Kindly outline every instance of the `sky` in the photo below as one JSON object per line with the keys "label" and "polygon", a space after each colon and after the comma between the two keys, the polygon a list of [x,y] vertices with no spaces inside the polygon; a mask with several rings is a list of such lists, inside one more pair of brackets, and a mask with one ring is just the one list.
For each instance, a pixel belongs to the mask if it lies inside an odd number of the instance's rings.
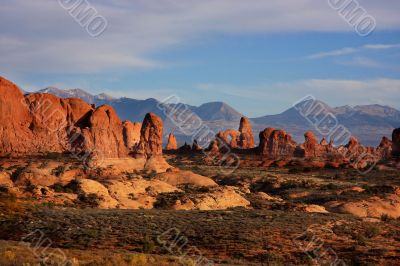
{"label": "sky", "polygon": [[[14,82],[24,90],[33,91],[53,86],[63,89],[80,88],[95,94],[104,92],[117,97],[127,97],[139,99],[154,98],[161,100],[171,95],[176,95],[185,103],[196,105],[212,101],[224,101],[245,115],[252,117],[278,113],[290,107],[300,99],[310,94],[332,106],[370,104],[389,105],[400,110],[400,0],[230,0],[85,0],[2,0],[0,7],[0,75]],[[355,29],[358,24],[350,22],[332,3],[340,1],[356,4],[364,11],[363,17],[372,18],[376,23],[375,29],[366,36],[361,36]],[[79,10],[67,9],[75,4],[85,8],[91,6],[95,16],[106,22],[104,29],[98,36],[93,36],[94,31],[88,31],[86,26],[91,20],[79,20]]]}

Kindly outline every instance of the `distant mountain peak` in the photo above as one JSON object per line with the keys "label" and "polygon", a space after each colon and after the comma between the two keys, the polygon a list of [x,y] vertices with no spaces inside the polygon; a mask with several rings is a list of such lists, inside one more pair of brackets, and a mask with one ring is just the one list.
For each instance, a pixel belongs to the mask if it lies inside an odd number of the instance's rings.
{"label": "distant mountain peak", "polygon": [[234,109],[234,108],[223,102],[211,102],[203,104],[201,106],[197,107],[192,107],[192,111],[193,111],[198,114],[200,118],[206,121],[220,120],[231,121],[239,121],[240,119],[243,115]]}
{"label": "distant mountain peak", "polygon": [[117,99],[105,93],[102,93],[98,95],[94,95],[84,90],[78,88],[70,89],[60,89],[56,87],[48,87],[37,92],[41,93],[45,93],[52,94],[61,98],[79,98],[89,103],[94,103],[97,101],[103,101],[105,102],[114,100]]}
{"label": "distant mountain peak", "polygon": [[[315,127],[303,117],[297,108],[304,108],[305,112],[313,118],[320,117],[321,106],[336,116],[338,123],[348,129],[354,135],[360,139],[362,144],[376,146],[379,142],[382,135],[390,136],[394,128],[400,127],[400,111],[390,107],[377,104],[351,106],[347,105],[333,108],[321,100],[313,100],[312,106],[309,99],[296,104],[297,109],[293,106],[282,113],[274,115],[269,115],[251,119],[254,132],[259,132],[263,130],[267,127],[271,127],[283,129],[291,133],[298,142],[304,141],[304,131],[316,131]],[[114,107],[122,120],[141,121],[146,113],[152,112],[160,116],[165,120],[166,116],[159,107],[159,101],[153,98],[142,100],[127,98],[114,98],[106,94],[93,95],[81,89],[61,90],[55,87],[49,87],[39,92],[53,94],[62,98],[80,98],[89,103],[93,103],[97,105],[108,104]],[[204,123],[216,132],[230,128],[238,127],[240,119],[243,115],[228,104],[219,101],[205,103],[199,106],[186,105],[189,109],[202,119]],[[165,132],[168,133],[176,130],[176,125],[172,124],[171,126],[166,125]],[[183,135],[177,135],[178,141],[191,141],[191,138]]]}

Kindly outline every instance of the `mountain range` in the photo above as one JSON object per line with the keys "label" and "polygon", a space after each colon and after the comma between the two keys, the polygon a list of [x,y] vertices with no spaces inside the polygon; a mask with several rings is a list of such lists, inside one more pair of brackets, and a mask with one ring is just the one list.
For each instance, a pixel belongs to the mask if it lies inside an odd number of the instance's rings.
{"label": "mountain range", "polygon": [[[388,106],[378,105],[367,105],[332,107],[322,101],[317,102],[335,116],[339,124],[345,127],[365,145],[375,146],[378,145],[382,136],[387,136],[390,138],[394,128],[400,127],[400,111]],[[152,112],[161,117],[164,121],[168,120],[165,114],[159,107],[160,102],[153,98],[142,100],[127,98],[115,98],[106,94],[93,95],[81,89],[62,90],[54,87],[50,87],[37,92],[52,94],[62,98],[80,98],[89,103],[99,105],[107,104],[113,106],[122,120],[141,121],[147,112]],[[310,122],[305,119],[293,106],[282,113],[273,115],[268,115],[251,119],[255,135],[267,127],[271,127],[283,129],[293,135],[296,141],[301,143],[304,139],[303,135],[305,131],[314,131],[319,138],[323,137]],[[211,102],[196,106],[186,105],[188,109],[194,113],[215,133],[219,131],[231,128],[237,129],[240,119],[243,115],[232,107],[223,102]],[[192,137],[184,135],[173,123],[166,121],[164,133],[166,137],[172,131],[176,136],[180,145],[185,142],[192,143]],[[257,135],[256,142],[258,141]]]}

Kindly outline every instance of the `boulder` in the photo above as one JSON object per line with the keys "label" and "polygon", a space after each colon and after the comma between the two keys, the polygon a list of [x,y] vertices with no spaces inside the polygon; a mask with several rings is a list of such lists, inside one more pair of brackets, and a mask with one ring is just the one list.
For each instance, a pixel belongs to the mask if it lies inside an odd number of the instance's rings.
{"label": "boulder", "polygon": [[10,188],[14,186],[14,183],[12,182],[10,174],[6,172],[0,172],[0,187],[3,187]]}
{"label": "boulder", "polygon": [[175,187],[158,180],[146,180],[140,177],[130,181],[118,181],[114,180],[110,181],[106,184],[110,194],[118,201],[120,208],[125,209],[141,209],[139,208],[152,209],[156,201],[157,195],[161,193],[168,193],[181,191]]}
{"label": "boulder", "polygon": [[313,204],[309,205],[305,205],[302,209],[304,212],[311,213],[328,213],[328,212],[325,208],[325,207],[318,205]]}
{"label": "boulder", "polygon": [[183,202],[180,200],[178,200],[173,208],[177,210],[224,210],[229,208],[240,207],[244,207],[246,208],[250,206],[250,202],[243,197],[232,187],[223,187],[215,189],[217,190],[208,193],[200,194],[196,196],[191,197]]}
{"label": "boulder", "polygon": [[106,158],[104,159],[100,162],[96,164],[96,171],[97,169],[101,170],[101,175],[106,176],[116,176],[120,175],[124,173],[131,173],[144,170],[145,169],[146,159],[142,157],[140,158],[134,158],[129,157],[125,158]]}
{"label": "boulder", "polygon": [[160,173],[166,172],[169,169],[173,167],[171,166],[170,166],[162,155],[154,155],[149,158],[148,157],[144,167],[144,168],[147,172]]}
{"label": "boulder", "polygon": [[388,215],[390,217],[396,218],[400,217],[400,196],[393,194],[391,194],[384,198],[378,197],[371,197],[371,198],[359,201],[345,202],[329,202],[326,207],[334,212],[345,213],[351,214],[358,217],[380,218],[384,215]]}
{"label": "boulder", "polygon": [[110,196],[108,189],[102,184],[96,181],[89,179],[82,179],[78,181],[78,186],[79,194],[84,197],[93,197],[96,202],[97,203],[99,208],[107,209],[116,208],[119,204],[117,200]]}
{"label": "boulder", "polygon": [[175,171],[169,171],[160,174],[155,177],[156,180],[159,180],[169,184],[173,186],[177,186],[185,184],[190,184],[196,186],[205,187],[209,187],[218,186],[211,178],[199,175],[194,173],[190,171],[184,171],[177,170]]}

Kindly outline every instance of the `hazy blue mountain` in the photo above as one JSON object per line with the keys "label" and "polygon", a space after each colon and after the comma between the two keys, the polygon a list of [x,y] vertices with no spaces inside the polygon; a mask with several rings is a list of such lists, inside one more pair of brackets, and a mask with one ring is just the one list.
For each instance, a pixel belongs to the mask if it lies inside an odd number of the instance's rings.
{"label": "hazy blue mountain", "polygon": [[[400,111],[388,106],[378,105],[368,105],[332,107],[321,101],[317,101],[319,107],[332,113],[336,118],[339,124],[344,126],[365,145],[369,145],[374,146],[378,145],[382,136],[386,136],[390,137],[394,128],[400,127]],[[62,98],[68,98],[73,97],[82,99],[89,103],[93,103],[97,105],[107,104],[113,106],[122,120],[129,120],[137,122],[141,122],[147,112],[153,112],[162,118],[165,122],[165,126],[164,135],[174,132],[177,136],[179,144],[183,144],[186,141],[191,143],[191,136],[185,136],[179,129],[179,127],[170,121],[166,121],[166,117],[163,111],[158,107],[159,103],[156,99],[152,99],[140,100],[128,98],[114,98],[105,94],[93,95],[80,89],[62,90],[52,87],[40,91],[40,92],[53,94]],[[293,106],[282,113],[273,115],[268,115],[251,119],[256,140],[258,143],[258,133],[267,127],[271,127],[283,129],[292,134],[297,142],[302,142],[304,132],[310,130],[316,132],[319,138],[323,137],[310,122],[303,117]],[[187,108],[200,117],[203,121],[212,131],[216,133],[221,130],[225,130],[229,128],[238,129],[240,119],[243,115],[232,107],[223,102],[211,102],[196,106],[187,105]],[[313,109],[310,116],[319,117],[318,109]],[[308,104],[305,101],[302,106]],[[174,108],[173,104],[168,107]]]}
{"label": "hazy blue mountain", "polygon": [[46,93],[55,95],[61,98],[79,98],[91,104],[94,103],[99,100],[110,101],[116,99],[104,93],[97,95],[93,95],[81,89],[74,89],[62,90],[55,87],[49,87],[41,90],[37,92],[44,93]]}

